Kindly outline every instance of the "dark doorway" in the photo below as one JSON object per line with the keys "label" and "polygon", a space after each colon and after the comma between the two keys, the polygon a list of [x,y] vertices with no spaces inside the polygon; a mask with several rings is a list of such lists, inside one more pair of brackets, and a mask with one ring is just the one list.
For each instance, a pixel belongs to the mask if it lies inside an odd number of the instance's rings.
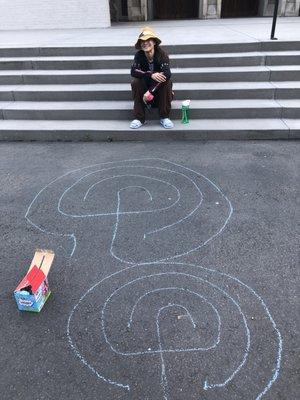
{"label": "dark doorway", "polygon": [[258,15],[259,1],[260,0],[222,0],[221,17],[224,18],[247,17],[253,17]]}
{"label": "dark doorway", "polygon": [[195,18],[195,19],[199,17],[199,0],[153,0],[153,15],[154,19],[186,19]]}
{"label": "dark doorway", "polygon": [[111,21],[113,22],[124,21],[128,20],[128,0],[109,0],[110,10]]}

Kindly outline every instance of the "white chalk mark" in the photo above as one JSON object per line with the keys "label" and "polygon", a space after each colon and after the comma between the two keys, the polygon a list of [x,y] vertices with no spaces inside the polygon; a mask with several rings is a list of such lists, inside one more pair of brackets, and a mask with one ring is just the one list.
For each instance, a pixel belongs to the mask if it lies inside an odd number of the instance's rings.
{"label": "white chalk mark", "polygon": [[[148,166],[149,165],[139,165],[137,166],[126,166],[126,168],[143,168],[157,170],[180,175],[189,181],[195,188],[199,194],[200,199],[197,205],[184,217],[175,222],[144,234],[144,239],[146,239],[147,235],[153,234],[161,231],[176,225],[191,217],[199,208],[202,204],[203,198],[202,192],[194,181],[186,175],[179,172],[164,168]],[[153,210],[127,211],[122,212],[118,211],[117,220],[119,223],[119,215],[134,214],[150,213],[169,210],[181,199],[180,192],[175,186],[163,180],[142,175],[124,174],[125,175],[120,175],[104,178],[92,185],[87,191],[84,197],[84,201],[91,188],[107,180],[123,177],[139,177],[158,181],[173,187],[177,192],[177,199],[173,203],[166,207],[160,208]],[[117,212],[105,213],[98,213],[79,215],[66,213],[62,211],[61,204],[66,194],[81,181],[86,178],[97,173],[109,171],[121,167],[113,167],[94,171],[93,171],[81,177],[65,190],[59,199],[58,204],[58,211],[63,215],[75,218],[93,218],[103,216],[115,215]],[[116,256],[112,251],[111,253],[117,260],[129,264],[137,263],[134,261],[128,261]],[[116,231],[114,231],[114,241],[116,237]],[[166,261],[166,258],[162,259]],[[119,210],[119,205],[117,207]]]}
{"label": "white chalk mark", "polygon": [[115,255],[113,251],[113,247],[117,233],[119,223],[120,197],[120,191],[121,191],[120,189],[117,193],[117,202],[116,217],[116,221],[113,233],[110,249],[110,253],[113,257],[122,262],[122,259]]}
{"label": "white chalk mark", "polygon": [[247,345],[244,354],[242,362],[239,365],[233,372],[224,382],[220,383],[216,383],[212,384],[208,382],[208,380],[205,381],[204,386],[203,385],[204,390],[211,389],[217,387],[223,387],[227,385],[230,381],[232,381],[236,374],[241,370],[245,363],[247,359],[249,354],[250,344],[250,333],[245,315],[241,312],[241,309],[239,305],[235,302],[241,313],[244,321],[244,325],[246,330],[247,340]]}
{"label": "white chalk mark", "polygon": [[[133,356],[134,355],[141,355],[149,353],[153,354],[161,352],[158,350],[145,351],[133,352],[122,352],[116,349],[109,340],[107,336],[105,326],[104,319],[105,310],[108,304],[113,296],[124,288],[131,284],[135,282],[154,277],[162,276],[167,275],[177,275],[189,277],[194,278],[197,280],[202,281],[206,283],[215,289],[221,292],[237,307],[243,319],[244,324],[246,332],[246,338],[247,342],[246,347],[242,360],[236,368],[224,382],[214,384],[210,384],[206,381],[204,385],[204,389],[216,387],[222,387],[227,385],[235,376],[241,369],[245,363],[248,357],[250,345],[250,332],[248,327],[246,318],[239,305],[227,292],[215,285],[206,280],[196,276],[184,273],[172,272],[166,273],[161,273],[149,275],[144,276],[131,281],[121,286],[112,293],[105,302],[102,311],[102,331],[106,342],[110,347],[112,351],[120,355],[126,356],[127,355]],[[213,349],[218,343],[206,348],[200,347],[196,348],[184,349],[172,349],[160,350],[163,352],[188,352],[205,351]]]}
{"label": "white chalk mark", "polygon": [[[128,175],[118,175],[120,176],[116,176],[100,180],[101,181],[98,181],[91,186],[90,186],[86,192],[84,197],[84,201],[86,201],[86,199],[92,189],[97,185],[98,185],[104,181],[109,179],[123,177],[128,177]],[[150,198],[150,201],[154,200],[153,199],[151,192],[146,188],[142,186],[134,185],[130,186],[126,186],[126,188],[139,188],[147,192]],[[130,176],[139,177],[143,177],[145,176],[137,175],[131,175]],[[164,183],[169,184],[168,182],[164,182]],[[174,187],[175,189],[177,188],[175,187]],[[147,178],[149,177],[144,177]]]}
{"label": "white chalk mark", "polygon": [[[278,377],[281,365],[282,343],[282,337],[270,312],[263,300],[253,289],[236,278],[215,270],[181,262],[176,262],[177,259],[203,247],[223,232],[233,212],[232,204],[218,186],[205,176],[191,169],[172,162],[157,158],[145,158],[113,162],[101,163],[73,170],[53,180],[37,193],[27,209],[25,217],[28,222],[42,233],[71,239],[73,243],[69,258],[74,255],[77,244],[75,230],[65,233],[55,233],[32,221],[33,208],[42,194],[48,189],[54,191],[56,183],[61,182],[66,178],[76,180],[66,188],[58,199],[57,212],[66,218],[85,218],[108,217],[114,218],[114,224],[110,249],[111,256],[129,266],[104,278],[89,289],[74,307],[68,319],[67,330],[68,342],[78,358],[100,379],[108,383],[130,391],[129,385],[109,379],[99,372],[85,360],[72,340],[70,330],[71,321],[75,312],[85,297],[100,284],[104,284],[120,274],[131,271],[139,271],[152,265],[194,268],[216,276],[220,278],[228,279],[247,290],[261,306],[272,326],[277,338],[277,353],[275,365],[270,378],[255,400],[260,400],[268,391]],[[201,177],[224,201],[227,209],[219,227],[211,232],[210,236],[196,245],[192,245],[185,251],[178,254],[173,254],[148,262],[137,262],[115,254],[114,248],[121,216],[130,215],[149,215],[170,210],[177,205],[178,211],[182,197],[181,188],[166,180],[162,180],[148,175],[150,171],[155,173],[168,174],[171,179],[179,177],[195,189],[194,199],[196,203],[177,219],[162,226],[144,233],[141,239],[146,240],[149,235],[156,235],[161,232],[172,229],[197,217],[204,199],[203,190],[203,182],[196,182]],[[169,393],[166,364],[164,358],[165,353],[208,351],[222,344],[221,336],[222,324],[221,317],[217,309],[218,305],[214,306],[207,298],[194,291],[185,288],[173,286],[151,290],[140,296],[134,304],[129,317],[128,328],[132,328],[134,312],[141,301],[147,301],[147,296],[164,291],[179,291],[202,299],[213,310],[218,320],[218,327],[217,338],[210,346],[191,348],[165,348],[162,344],[160,325],[163,311],[171,307],[180,307],[184,309],[194,328],[196,328],[195,322],[189,310],[181,304],[171,303],[166,306],[159,308],[155,323],[158,342],[157,349],[148,347],[142,351],[133,351],[123,352],[117,349],[110,343],[105,328],[105,313],[109,304],[115,295],[128,288],[134,283],[138,283],[155,277],[172,276],[185,276],[200,282],[223,294],[237,310],[244,328],[245,340],[245,346],[242,357],[229,374],[226,379],[221,382],[211,382],[206,378],[203,387],[206,391],[224,387],[239,375],[247,360],[250,350],[250,340],[251,336],[246,316],[241,307],[239,298],[235,299],[228,293],[230,289],[226,286],[226,291],[217,285],[196,275],[180,272],[170,271],[141,276],[126,283],[116,290],[105,300],[101,313],[101,330],[103,338],[111,351],[123,356],[131,357],[158,354],[161,364],[161,383],[164,394],[164,400],[168,399]],[[80,214],[67,214],[62,208],[62,203],[68,193],[80,183],[84,183],[86,179],[97,175],[97,174],[112,174],[112,176],[104,176],[99,180],[88,187],[83,198],[85,203],[92,189],[104,182],[116,183],[116,202],[115,209],[111,212]],[[121,192],[133,188],[144,190],[148,194],[150,201],[154,205],[154,195],[146,186],[130,184],[126,186],[120,187],[122,179],[127,180],[140,179],[154,183],[158,182],[175,191],[177,195],[175,201],[165,207],[132,211],[121,209]],[[148,172],[141,174],[122,173],[117,175],[115,171],[124,169],[139,169]],[[76,179],[72,175],[93,168],[98,168]],[[210,204],[219,206],[223,201],[212,199]],[[173,194],[165,197],[167,203],[174,198]],[[163,163],[167,168],[158,166],[158,161]],[[146,164],[154,162],[155,166]],[[223,208],[218,207],[221,213]]]}
{"label": "white chalk mark", "polygon": [[[159,208],[152,210],[127,211],[120,212],[120,214],[125,215],[145,213],[151,213],[160,211],[164,211],[169,209],[179,202],[180,196],[179,190],[173,185],[166,181],[159,179],[147,176],[134,174],[128,174],[126,175],[116,175],[109,177],[104,178],[97,182],[88,189],[84,197],[84,202],[89,193],[90,189],[97,184],[97,185],[103,182],[117,178],[124,177],[128,178],[129,177],[137,177],[151,180],[160,182],[170,186],[177,192],[178,196],[176,200],[171,204],[166,207]],[[61,203],[68,192],[80,182],[80,181],[89,176],[100,172],[107,171],[107,170],[97,170],[85,175],[79,179],[65,190],[60,197],[58,203],[58,209],[59,213],[65,216],[73,218],[92,218],[104,216],[112,216],[116,215],[116,212],[99,213],[83,214],[80,215],[76,214],[65,213],[62,209]],[[114,169],[118,167],[116,167],[109,169]],[[129,185],[125,187],[130,187]]]}
{"label": "white chalk mark", "polygon": [[97,377],[105,382],[118,387],[125,389],[129,391],[130,390],[130,386],[128,384],[124,384],[117,382],[114,381],[108,378],[107,378],[100,374],[98,372],[95,368],[90,365],[80,353],[75,345],[74,346],[68,331],[68,340],[69,344],[75,353],[76,355],[84,365],[86,365]]}
{"label": "white chalk mark", "polygon": [[[256,398],[256,400],[260,400],[263,395],[268,391],[277,377],[280,367],[282,347],[282,341],[281,336],[271,315],[265,304],[259,295],[257,295],[255,291],[247,285],[242,282],[238,279],[226,274],[219,272],[219,271],[191,264],[183,263],[174,262],[170,263],[160,263],[166,265],[178,265],[197,268],[201,270],[211,272],[220,276],[224,276],[240,284],[252,293],[260,302],[265,310],[274,328],[278,335],[279,342],[278,351],[277,366],[271,379],[268,384],[260,394]],[[74,312],[85,297],[100,284],[124,272],[134,269],[158,264],[159,263],[144,263],[128,267],[120,271],[114,273],[98,282],[87,291],[80,299],[71,312],[68,322],[68,335],[70,339],[70,343],[72,344],[69,328],[71,319]],[[173,349],[162,349],[140,352],[121,352],[115,349],[110,345],[111,349],[117,353],[126,356],[159,353],[157,354],[166,353],[172,353]],[[204,385],[205,389],[216,387],[222,387],[222,385],[227,385],[241,369],[245,362],[245,353],[243,359],[238,368],[230,375],[228,379],[220,384],[211,384],[206,381]],[[246,322],[246,318],[242,311],[240,312],[243,318],[244,325],[248,326]],[[233,298],[227,294],[227,296],[231,298],[238,308],[240,310],[242,309]],[[215,286],[217,290],[227,293],[212,283],[206,282],[212,286]],[[105,304],[102,309],[102,328],[103,326]],[[189,349],[178,349],[174,352],[189,351]],[[247,340],[246,353],[249,349],[249,340]],[[250,335],[249,329],[245,328],[247,335]],[[177,273],[173,273],[176,274],[189,275],[191,274]],[[195,276],[196,279],[202,280],[202,278]],[[106,304],[112,296],[112,295],[106,300]],[[172,272],[167,272],[166,274],[172,274]],[[107,337],[104,339],[109,343]],[[190,351],[195,351],[195,349],[190,349]],[[160,274],[152,274],[155,275],[162,275]],[[124,287],[131,282],[128,282]],[[134,280],[142,279],[144,277]]]}
{"label": "white chalk mark", "polygon": [[[150,294],[159,292],[164,291],[181,291],[185,293],[189,293],[198,297],[205,301],[208,305],[209,304],[216,314],[218,319],[218,337],[216,343],[217,344],[219,343],[220,339],[220,335],[221,321],[220,316],[217,309],[203,296],[197,293],[186,288],[176,287],[163,287],[161,288],[152,290],[147,292],[143,295],[138,298],[133,307],[130,316],[128,324],[127,323],[128,328],[130,328],[132,323],[133,316],[136,309],[136,308],[141,301],[142,300]],[[196,328],[196,325],[192,316],[189,312],[185,307],[181,305],[181,307],[185,309],[192,323],[194,328]]]}
{"label": "white chalk mark", "polygon": [[161,384],[163,388],[164,395],[164,399],[168,400],[168,383],[164,358],[163,350],[161,341],[160,326],[159,322],[160,316],[160,315],[164,310],[172,307],[176,307],[184,309],[186,312],[186,314],[190,319],[194,329],[196,327],[195,323],[192,317],[187,308],[179,304],[175,303],[172,303],[160,308],[157,315],[156,320],[156,325],[158,341],[158,347],[160,351],[161,367]]}
{"label": "white chalk mark", "polygon": [[[200,174],[186,167],[180,166],[178,164],[157,158],[146,158],[142,159],[136,159],[121,161],[125,168],[144,168],[167,172],[179,175],[190,181],[198,192],[201,198],[197,206],[193,209],[183,218],[173,224],[167,225],[156,230],[155,233],[168,228],[180,223],[193,215],[200,206],[203,199],[202,193],[196,183],[189,177],[183,173],[165,168],[149,166],[150,165],[125,165],[128,163],[142,161],[158,161],[190,171],[206,180],[208,182],[219,192],[228,203],[230,207],[230,211],[228,216],[220,230],[210,237],[210,238],[200,245],[191,249],[187,252],[164,258],[154,261],[164,261],[180,257],[198,249],[202,247],[208,243],[222,232],[230,218],[232,213],[232,206],[228,199],[215,184],[203,175]],[[58,202],[58,211],[63,215],[75,218],[80,218],[102,216],[112,215],[115,213],[104,213],[81,215],[75,215],[64,213],[61,209],[61,203],[67,192],[85,178],[91,175],[102,172],[106,172],[110,170],[119,169],[123,166],[116,166],[118,167],[103,168],[89,173],[80,178],[64,191]],[[30,209],[37,198],[46,188],[69,175],[76,172],[80,172],[86,169],[95,167],[102,165],[112,164],[116,162],[108,162],[106,163],[96,164],[71,171],[57,178],[44,187],[36,196],[29,207]],[[160,210],[141,210],[143,211],[131,212],[122,212],[122,214],[138,214],[142,212],[156,212]],[[128,264],[132,264],[132,261],[127,261],[118,257],[117,259]],[[162,209],[166,210],[172,207],[179,199],[178,197],[176,202]],[[63,236],[70,236],[67,234],[57,234]],[[175,186],[175,190],[180,194],[177,188]],[[145,235],[153,233],[151,231],[145,234]],[[72,251],[72,255],[75,251],[75,247]],[[44,233],[47,233],[55,234],[48,231]],[[32,223],[35,226],[40,229],[38,226]],[[111,180],[111,177],[107,178]]]}
{"label": "white chalk mark", "polygon": [[283,340],[280,332],[270,312],[263,299],[249,286],[237,278],[225,273],[220,272],[216,270],[206,268],[198,266],[194,264],[175,263],[181,265],[186,265],[201,268],[215,273],[233,280],[237,282],[249,290],[259,301],[263,307],[276,333],[277,337],[278,345],[278,349],[275,368],[272,370],[273,374],[270,380],[261,393],[257,396],[255,400],[260,400],[267,392],[271,387],[278,377],[281,365],[281,360],[283,348]]}
{"label": "white chalk mark", "polygon": [[[60,177],[55,179],[48,184],[42,189],[38,192],[28,207],[25,214],[25,219],[34,227],[41,232],[50,235],[58,236],[63,237],[67,237],[71,238],[73,242],[73,246],[70,255],[67,257],[71,258],[73,255],[75,251],[76,245],[76,238],[74,234],[75,233],[70,234],[66,234],[56,233],[50,231],[42,228],[33,222],[28,216],[30,212],[32,206],[39,196],[51,185],[63,177]],[[61,245],[60,247],[64,250],[65,250]],[[68,173],[64,175],[65,177]]]}

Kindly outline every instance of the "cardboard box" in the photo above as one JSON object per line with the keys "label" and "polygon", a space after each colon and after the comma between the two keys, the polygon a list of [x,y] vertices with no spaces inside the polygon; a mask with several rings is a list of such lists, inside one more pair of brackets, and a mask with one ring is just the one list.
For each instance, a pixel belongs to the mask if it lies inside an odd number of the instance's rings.
{"label": "cardboard box", "polygon": [[14,292],[14,296],[19,310],[23,311],[40,312],[40,311],[47,300],[51,293],[47,277],[55,255],[53,251],[49,250],[36,250],[35,254],[28,271],[26,275],[18,285]]}

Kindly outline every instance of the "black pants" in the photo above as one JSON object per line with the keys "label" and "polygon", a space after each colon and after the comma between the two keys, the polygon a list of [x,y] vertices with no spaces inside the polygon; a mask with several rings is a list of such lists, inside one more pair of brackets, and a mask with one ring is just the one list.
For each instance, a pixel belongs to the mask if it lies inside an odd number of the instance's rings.
{"label": "black pants", "polygon": [[[172,83],[170,79],[162,84],[157,90],[154,95],[154,100],[150,103],[154,105],[153,106],[158,108],[159,116],[161,118],[168,118],[171,110],[171,102],[173,98],[172,89]],[[147,92],[148,88],[147,82],[142,78],[133,78],[131,84],[134,103],[134,111],[133,109],[134,119],[140,120],[143,124],[145,121],[145,105],[143,101],[143,95]]]}

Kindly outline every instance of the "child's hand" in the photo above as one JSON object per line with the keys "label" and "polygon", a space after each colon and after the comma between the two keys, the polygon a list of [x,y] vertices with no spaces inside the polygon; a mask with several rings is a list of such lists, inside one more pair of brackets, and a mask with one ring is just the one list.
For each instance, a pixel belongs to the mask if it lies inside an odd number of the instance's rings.
{"label": "child's hand", "polygon": [[151,76],[152,79],[157,82],[162,83],[166,81],[166,78],[164,74],[159,72],[155,73],[154,72]]}
{"label": "child's hand", "polygon": [[146,103],[152,101],[154,97],[148,90],[143,96],[143,100],[145,104]]}

